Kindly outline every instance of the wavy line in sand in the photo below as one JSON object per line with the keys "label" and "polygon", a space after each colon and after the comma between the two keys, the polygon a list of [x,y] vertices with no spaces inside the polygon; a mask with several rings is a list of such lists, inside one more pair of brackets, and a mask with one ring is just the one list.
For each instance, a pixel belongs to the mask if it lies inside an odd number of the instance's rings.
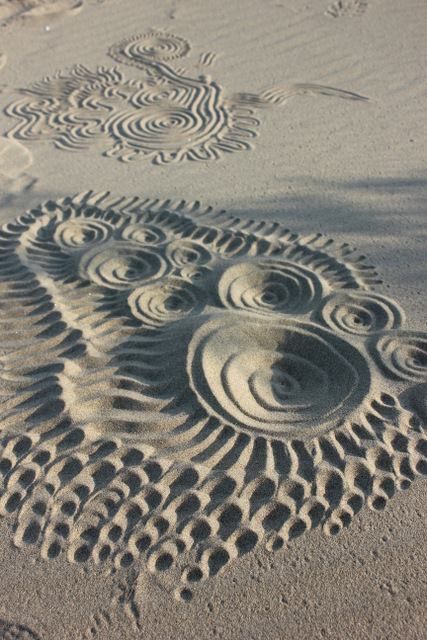
{"label": "wavy line in sand", "polygon": [[87,193],[46,203],[3,227],[0,234],[1,423],[0,514],[14,518],[16,545],[37,545],[46,559],[65,553],[71,562],[95,561],[125,568],[141,561],[148,571],[172,574],[180,584],[176,596],[188,601],[197,583],[223,570],[229,562],[262,543],[276,550],[293,538],[318,525],[332,536],[348,525],[365,504],[380,511],[394,494],[427,472],[426,401],[421,399],[427,387],[426,333],[405,331],[403,313],[394,301],[371,290],[380,282],[375,270],[347,244],[339,245],[318,234],[302,237],[274,223],[250,221],[194,204]]}
{"label": "wavy line in sand", "polygon": [[57,147],[66,150],[80,150],[100,145],[104,154],[126,162],[146,157],[159,164],[191,160],[205,161],[219,158],[225,153],[251,149],[260,122],[255,116],[254,110],[283,104],[294,95],[325,95],[356,100],[366,99],[355,93],[315,84],[300,84],[276,88],[257,94],[242,93],[229,98],[219,85],[206,76],[191,78],[165,62],[186,55],[190,47],[185,40],[166,32],[151,32],[127,39],[109,49],[109,54],[118,62],[133,65],[144,71],[145,79],[128,81],[119,69],[100,67],[94,72],[78,64],[70,73],[48,77],[29,88],[21,90],[22,97],[8,106],[6,113],[19,121],[8,134],[23,140],[52,139]]}

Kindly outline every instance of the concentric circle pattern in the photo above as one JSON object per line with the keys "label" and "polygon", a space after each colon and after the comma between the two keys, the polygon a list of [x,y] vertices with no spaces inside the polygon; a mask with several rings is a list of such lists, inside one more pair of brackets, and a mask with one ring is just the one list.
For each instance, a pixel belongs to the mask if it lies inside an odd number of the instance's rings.
{"label": "concentric circle pattern", "polygon": [[376,349],[382,364],[388,372],[397,378],[416,382],[417,381],[427,380],[427,335],[419,333],[397,332],[380,337],[376,345]]}
{"label": "concentric circle pattern", "polygon": [[242,428],[284,436],[315,434],[328,430],[332,421],[338,422],[341,416],[349,416],[369,392],[370,380],[369,368],[361,355],[349,344],[330,333],[308,323],[265,321],[261,323],[244,314],[227,314],[223,317],[207,322],[196,332],[190,345],[188,362],[192,387],[205,409],[231,425],[239,424]]}
{"label": "concentric circle pattern", "polygon": [[322,308],[322,316],[324,320],[331,328],[347,333],[362,336],[367,336],[383,331],[399,328],[403,322],[403,313],[397,304],[385,297],[371,292],[357,291],[353,292],[341,292],[330,297]]}
{"label": "concentric circle pattern", "polygon": [[223,304],[237,309],[242,309],[264,313],[279,312],[286,313],[303,314],[315,308],[322,296],[322,285],[318,277],[310,270],[291,262],[275,260],[259,260],[239,263],[229,268],[223,275],[219,284],[219,291]]}
{"label": "concentric circle pattern", "polygon": [[146,109],[142,112],[134,110],[116,114],[107,122],[106,126],[114,137],[119,140],[126,140],[127,144],[133,148],[138,149],[146,153],[155,152],[160,149],[165,152],[177,151],[190,143],[203,143],[221,131],[224,124],[220,113],[212,112],[208,128],[203,116],[190,108],[180,107],[179,105],[163,106],[159,105],[154,112]]}
{"label": "concentric circle pattern", "polygon": [[190,44],[184,39],[168,32],[156,31],[151,31],[146,34],[135,36],[122,42],[117,48],[117,52],[121,54],[122,57],[135,64],[143,64],[147,59],[154,59],[163,62],[186,56],[190,49]]}
{"label": "concentric circle pattern", "polygon": [[167,256],[173,265],[180,268],[197,267],[208,264],[212,258],[210,251],[200,243],[187,240],[176,240],[168,245],[166,249]]}
{"label": "concentric circle pattern", "polygon": [[[427,475],[427,333],[406,330],[404,314],[395,302],[372,290],[381,283],[374,268],[346,244],[340,245],[319,234],[302,237],[274,223],[244,220],[200,204],[87,193],[43,204],[2,227],[0,247],[0,421],[0,515],[10,518],[16,546],[37,545],[46,560],[64,553],[71,562],[111,563],[124,572],[138,559],[181,600],[189,601],[198,583],[223,571],[229,563],[262,543],[274,551],[315,526],[322,526],[326,535],[337,535],[365,505],[380,511],[397,491],[408,487],[418,477]],[[171,589],[172,576],[180,574],[180,585]]]}
{"label": "concentric circle pattern", "polygon": [[101,220],[79,217],[64,222],[58,225],[55,231],[54,240],[60,247],[66,250],[82,250],[104,242],[112,235],[113,227],[109,224]]}
{"label": "concentric circle pattern", "polygon": [[122,239],[134,242],[143,246],[150,245],[159,245],[165,243],[168,236],[159,226],[149,225],[128,224],[123,230],[122,235]]}
{"label": "concentric circle pattern", "polygon": [[80,262],[80,272],[83,279],[88,280],[103,287],[114,289],[129,289],[142,283],[157,279],[163,276],[167,270],[167,265],[161,254],[150,248],[136,248],[132,243],[118,242],[106,248],[95,249],[84,254]]}
{"label": "concentric circle pattern", "polygon": [[134,317],[140,319],[144,324],[151,325],[161,325],[170,322],[174,322],[183,318],[191,314],[198,314],[203,307],[204,299],[203,291],[182,280],[174,278],[170,278],[165,282],[135,289],[129,297],[128,302],[132,313]]}

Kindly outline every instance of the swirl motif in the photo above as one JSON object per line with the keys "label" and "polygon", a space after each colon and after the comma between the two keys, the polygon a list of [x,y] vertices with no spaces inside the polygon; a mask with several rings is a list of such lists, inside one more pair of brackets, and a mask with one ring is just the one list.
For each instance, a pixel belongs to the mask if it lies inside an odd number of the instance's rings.
{"label": "swirl motif", "polygon": [[375,353],[379,355],[381,363],[386,370],[395,377],[402,380],[417,381],[427,380],[427,335],[413,332],[398,332],[380,337],[375,346]]}
{"label": "swirl motif", "polygon": [[83,255],[80,261],[80,272],[83,278],[103,287],[120,290],[125,290],[156,279],[162,277],[168,270],[167,264],[161,255],[155,249],[138,247],[127,242],[117,242],[99,249],[94,248]]}
{"label": "swirl motif", "polygon": [[106,127],[115,138],[124,142],[133,149],[147,153],[159,151],[177,153],[182,147],[191,144],[199,144],[218,134],[224,125],[224,119],[220,110],[213,108],[209,110],[209,114],[202,114],[195,108],[188,108],[177,105],[166,106],[160,105],[154,110],[145,109],[141,112],[133,110],[119,113],[115,115],[106,123]]}
{"label": "swirl motif", "polygon": [[113,228],[105,221],[93,218],[77,217],[79,218],[72,218],[61,223],[56,228],[54,234],[54,241],[62,248],[68,250],[79,250],[89,248],[94,245],[97,245],[104,242],[110,238],[113,232]]}
{"label": "swirl motif", "polygon": [[200,312],[204,305],[204,296],[202,291],[189,283],[177,278],[169,278],[165,281],[148,287],[142,287],[138,288],[131,293],[128,299],[128,303],[133,316],[143,321],[145,324],[155,326],[177,321],[191,314],[196,314]]}
{"label": "swirl motif", "polygon": [[374,333],[395,329],[401,326],[403,322],[403,312],[397,304],[385,297],[371,292],[353,291],[351,292],[342,292],[335,294],[326,300],[321,312],[324,321],[333,329],[337,329],[345,333],[361,336],[368,336]]}
{"label": "swirl motif", "polygon": [[190,344],[187,363],[192,388],[207,411],[220,419],[249,431],[281,435],[303,434],[311,435],[327,431],[343,414],[347,415],[360,404],[369,389],[370,383],[369,369],[362,355],[350,344],[315,325],[287,321],[265,320],[261,323],[251,315],[235,314],[209,320],[196,331]]}
{"label": "swirl motif", "polygon": [[190,46],[188,42],[181,37],[166,32],[156,31],[151,31],[145,34],[135,36],[124,41],[115,48],[116,56],[121,58],[121,62],[125,60],[136,65],[145,63],[147,58],[165,62],[185,56],[190,50]]}
{"label": "swirl motif", "polygon": [[149,245],[155,246],[163,244],[167,239],[166,233],[159,227],[155,225],[144,224],[129,224],[122,230],[122,239],[136,243],[144,246]]}
{"label": "swirl motif", "polygon": [[188,240],[177,240],[169,243],[166,248],[166,255],[173,265],[180,268],[185,267],[191,267],[205,265],[211,261],[212,257],[208,249],[202,245],[196,242]]}
{"label": "swirl motif", "polygon": [[318,303],[322,295],[322,284],[315,274],[311,271],[291,262],[265,259],[235,264],[225,271],[219,283],[219,294],[224,306],[264,313],[275,312],[301,314],[307,313]]}

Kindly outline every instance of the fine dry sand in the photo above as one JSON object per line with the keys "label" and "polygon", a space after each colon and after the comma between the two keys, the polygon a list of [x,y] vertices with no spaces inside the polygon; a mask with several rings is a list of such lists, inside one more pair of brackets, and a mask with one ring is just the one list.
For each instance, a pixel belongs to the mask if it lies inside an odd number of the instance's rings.
{"label": "fine dry sand", "polygon": [[426,582],[427,368],[425,225],[425,3],[415,0],[264,1],[147,0],[0,0],[0,517],[0,639],[28,640],[151,639],[421,639],[425,636],[427,586]]}

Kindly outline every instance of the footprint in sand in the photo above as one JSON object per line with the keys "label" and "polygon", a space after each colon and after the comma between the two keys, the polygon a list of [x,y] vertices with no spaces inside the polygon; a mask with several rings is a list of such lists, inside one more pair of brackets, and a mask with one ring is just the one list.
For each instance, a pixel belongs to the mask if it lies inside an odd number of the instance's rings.
{"label": "footprint in sand", "polygon": [[[172,67],[169,63],[188,54],[190,46],[186,40],[173,34],[154,31],[130,38],[110,48],[109,54],[119,62],[137,67],[144,72],[144,79],[128,81],[118,68],[98,67],[94,72],[79,64],[69,73],[46,78],[32,87],[20,91],[22,97],[7,107],[6,113],[19,121],[8,134],[26,141],[52,139],[58,148],[66,150],[82,150],[96,146],[104,149],[104,155],[114,157],[126,162],[147,157],[155,163],[160,164],[191,160],[205,161],[219,158],[225,153],[251,149],[260,123],[254,112],[275,105],[282,105],[292,96],[307,94],[331,96],[355,100],[366,100],[358,94],[315,84],[298,84],[269,90],[259,94],[243,93],[228,98],[217,83],[204,76],[192,78]],[[210,64],[214,58],[210,55],[203,57],[204,64]]]}
{"label": "footprint in sand", "polygon": [[369,3],[365,0],[337,0],[330,4],[325,12],[325,15],[335,18],[346,17],[351,17],[360,16],[365,13],[365,12]]}
{"label": "footprint in sand", "polygon": [[63,15],[75,15],[81,11],[83,4],[83,0],[0,0],[0,26],[7,26],[17,21],[34,21],[59,17]]}
{"label": "footprint in sand", "polygon": [[346,244],[337,244],[319,234],[300,236],[275,223],[245,220],[192,203],[121,198],[91,192],[39,206],[2,228],[0,250],[1,419],[2,429],[0,464],[2,479],[0,514],[15,517],[15,544],[36,544],[47,559],[65,552],[71,562],[110,562],[125,569],[141,556],[151,572],[177,571],[177,597],[188,600],[196,583],[221,571],[231,561],[261,543],[274,550],[317,525],[332,535],[340,532],[365,505],[381,511],[395,492],[408,487],[417,476],[427,475],[426,403],[421,400],[427,385],[427,332],[407,331],[404,312],[396,302],[373,289],[381,282],[374,268]]}
{"label": "footprint in sand", "polygon": [[4,137],[0,137],[0,186],[3,194],[15,194],[26,190],[34,184],[35,178],[25,172],[32,165],[33,159],[32,154],[26,147],[15,140]]}
{"label": "footprint in sand", "polygon": [[6,640],[40,640],[39,636],[29,628],[25,626],[10,622],[0,619],[0,638]]}
{"label": "footprint in sand", "polygon": [[0,70],[4,67],[7,61],[7,56],[4,54],[0,52]]}

